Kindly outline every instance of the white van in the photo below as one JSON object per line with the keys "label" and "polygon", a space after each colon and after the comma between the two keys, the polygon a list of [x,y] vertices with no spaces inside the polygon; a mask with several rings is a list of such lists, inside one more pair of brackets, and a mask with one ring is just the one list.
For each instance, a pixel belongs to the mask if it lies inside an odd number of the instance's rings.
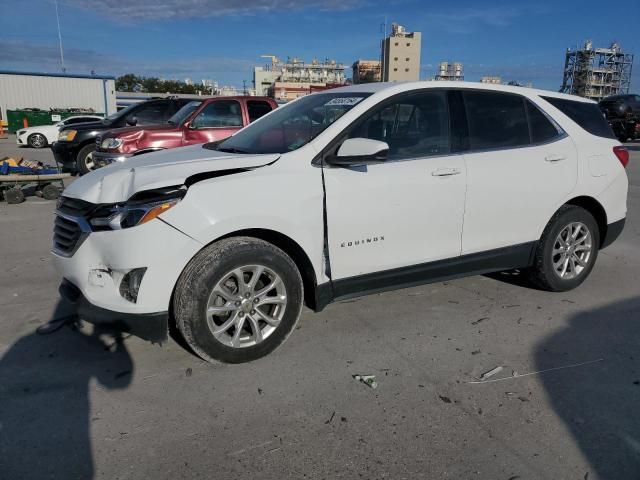
{"label": "white van", "polygon": [[571,289],[582,283],[593,268],[599,250],[612,242],[622,231],[626,215],[628,153],[615,138],[594,101],[535,89],[456,82],[420,82],[356,85],[306,96],[270,113],[225,141],[152,153],[101,169],[75,181],[63,194],[56,213],[53,249],[56,267],[64,279],[61,292],[76,303],[85,319],[96,322],[111,321],[153,340],[165,338],[169,322],[174,322],[192,349],[208,361],[243,362],[260,358],[277,348],[293,330],[304,304],[318,311],[334,300],[463,276],[521,268],[536,286],[553,292]]}

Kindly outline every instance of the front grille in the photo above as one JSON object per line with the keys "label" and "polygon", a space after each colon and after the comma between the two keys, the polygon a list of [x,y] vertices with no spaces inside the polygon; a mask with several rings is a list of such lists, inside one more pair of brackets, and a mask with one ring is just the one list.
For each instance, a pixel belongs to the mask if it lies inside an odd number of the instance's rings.
{"label": "front grille", "polygon": [[62,196],[58,201],[57,207],[58,211],[66,215],[75,216],[85,216],[96,207],[94,204],[78,199],[67,197]]}
{"label": "front grille", "polygon": [[65,256],[71,256],[77,249],[88,234],[87,232],[83,232],[81,226],[75,220],[57,215],[54,224],[53,249],[58,253]]}
{"label": "front grille", "polygon": [[53,247],[54,252],[67,257],[72,256],[89,234],[90,228],[86,219],[95,211],[97,206],[95,204],[78,199],[62,196],[58,201],[56,216],[54,224]]}

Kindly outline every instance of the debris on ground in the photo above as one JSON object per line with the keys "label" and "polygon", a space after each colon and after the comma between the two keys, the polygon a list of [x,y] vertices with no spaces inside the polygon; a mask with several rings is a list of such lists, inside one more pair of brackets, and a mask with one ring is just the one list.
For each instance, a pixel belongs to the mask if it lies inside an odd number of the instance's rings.
{"label": "debris on ground", "polygon": [[487,379],[495,375],[503,370],[503,366],[498,366],[484,373],[479,377],[483,380]]}
{"label": "debris on ground", "polygon": [[[489,383],[525,377],[558,370],[583,366],[599,362],[604,361],[604,358],[602,358],[579,363],[562,366],[531,372],[519,375],[517,371],[512,371],[512,376],[487,380],[489,377],[494,375],[503,369],[501,366],[482,374],[479,381],[469,381],[468,384],[474,384]],[[494,372],[497,368],[499,370]]]}
{"label": "debris on ground", "polygon": [[330,424],[332,421],[334,417],[336,412],[334,411],[333,411],[329,419],[324,422],[326,424]]}
{"label": "debris on ground", "polygon": [[376,389],[378,385],[376,381],[375,380],[375,375],[363,375],[357,374],[352,376],[353,378],[354,379],[363,383],[373,389]]}
{"label": "debris on ground", "polygon": [[481,353],[481,350],[474,350],[476,351],[472,351],[471,354],[472,355],[476,355]]}
{"label": "debris on ground", "polygon": [[440,396],[439,394],[439,397],[443,402],[448,404],[452,403],[451,399],[450,398],[445,396]]}
{"label": "debris on ground", "polygon": [[36,329],[36,333],[40,335],[44,335],[53,333],[59,330],[66,325],[71,325],[78,321],[77,315],[73,314],[72,315],[64,316],[59,318],[53,319],[46,323],[40,326]]}
{"label": "debris on ground", "polygon": [[192,368],[190,367],[186,369],[185,373],[186,377],[191,377],[192,375]]}
{"label": "debris on ground", "polygon": [[482,322],[490,318],[491,317],[482,317],[475,321],[471,322],[471,325],[477,325]]}

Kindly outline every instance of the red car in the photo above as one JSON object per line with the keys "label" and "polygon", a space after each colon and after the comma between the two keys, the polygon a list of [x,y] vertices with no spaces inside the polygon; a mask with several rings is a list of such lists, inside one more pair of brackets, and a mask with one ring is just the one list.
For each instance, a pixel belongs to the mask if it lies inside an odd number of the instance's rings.
{"label": "red car", "polygon": [[277,104],[273,99],[265,97],[217,97],[204,100],[195,100],[188,103],[177,112],[164,124],[120,128],[105,132],[96,138],[96,150],[92,156],[97,168],[116,161],[122,161],[129,157],[153,151],[221,140],[230,136],[240,129],[276,108]]}

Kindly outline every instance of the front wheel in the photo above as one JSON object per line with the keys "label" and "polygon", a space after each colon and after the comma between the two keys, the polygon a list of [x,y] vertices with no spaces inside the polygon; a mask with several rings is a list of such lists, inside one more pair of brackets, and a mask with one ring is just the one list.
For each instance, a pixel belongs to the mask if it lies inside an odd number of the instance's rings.
{"label": "front wheel", "polygon": [[33,148],[37,148],[37,149],[46,147],[48,144],[46,137],[44,135],[37,133],[35,133],[28,136],[27,141],[28,145]]}
{"label": "front wheel", "polygon": [[530,279],[536,285],[545,290],[558,292],[570,290],[580,285],[587,277],[595,264],[600,244],[599,228],[593,216],[586,210],[580,207],[572,205],[563,205],[548,223],[536,248],[534,263],[529,272]]}
{"label": "front wheel", "polygon": [[303,286],[300,274],[295,264],[287,254],[273,245],[261,240],[249,237],[234,237],[219,241],[205,248],[188,264],[177,283],[174,298],[174,314],[178,328],[189,345],[199,356],[208,361],[216,360],[228,363],[242,363],[258,359],[272,352],[285,341],[297,323],[303,303]]}
{"label": "front wheel", "polygon": [[82,175],[86,174],[96,169],[95,163],[93,159],[93,154],[96,148],[94,144],[89,144],[80,149],[77,155],[76,159],[77,169],[81,176]]}

